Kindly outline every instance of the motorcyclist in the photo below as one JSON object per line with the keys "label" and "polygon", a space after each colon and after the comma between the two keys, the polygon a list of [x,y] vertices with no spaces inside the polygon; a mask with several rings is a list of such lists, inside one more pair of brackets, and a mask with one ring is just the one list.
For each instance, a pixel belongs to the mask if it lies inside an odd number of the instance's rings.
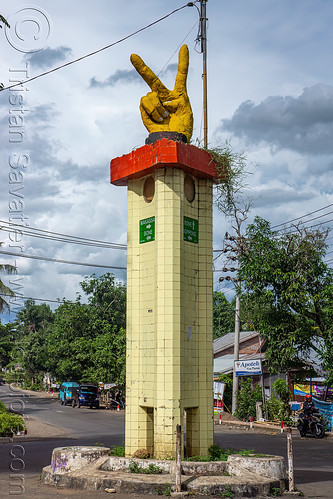
{"label": "motorcyclist", "polygon": [[300,432],[300,436],[303,437],[306,435],[308,429],[309,421],[308,419],[311,414],[315,411],[315,407],[313,402],[312,399],[312,395],[310,394],[306,394],[305,400],[303,404],[302,413],[301,412],[298,428]]}

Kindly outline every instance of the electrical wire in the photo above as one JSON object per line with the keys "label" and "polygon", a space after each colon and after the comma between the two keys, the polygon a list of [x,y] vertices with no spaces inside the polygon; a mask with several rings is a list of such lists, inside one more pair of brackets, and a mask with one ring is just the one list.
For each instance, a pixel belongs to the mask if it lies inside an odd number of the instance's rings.
{"label": "electrical wire", "polygon": [[[279,227],[279,226],[288,224],[301,219],[318,212],[330,207],[333,206],[333,203],[330,204],[319,209],[309,213],[293,219],[276,225],[271,227],[273,229]],[[283,230],[285,229],[280,229]]]}
{"label": "electrical wire", "polygon": [[[310,226],[305,226],[304,229],[311,229],[315,227],[321,226],[325,224],[327,224],[331,222],[333,222],[333,219],[329,219],[331,220],[324,221]],[[294,229],[296,230],[289,232],[292,233],[297,233],[297,229]]]}
{"label": "electrical wire", "polygon": [[[14,299],[14,298],[22,300],[27,300],[29,299],[37,301],[50,302],[57,303],[59,304],[64,303],[64,299],[60,300],[60,299],[55,300],[51,299],[41,298],[29,297],[25,296],[15,295],[1,294],[0,292],[0,296],[3,297],[9,297]],[[65,301],[70,301],[71,303],[75,303],[68,300]]]}
{"label": "electrical wire", "polygon": [[[96,239],[92,239],[49,231],[32,227],[26,227],[22,225],[4,221],[0,220],[0,229],[5,231],[11,233],[19,231],[23,234],[28,236],[35,237],[43,239],[49,239],[74,244],[78,244],[101,247],[112,249],[126,250],[127,246],[126,244],[117,243],[113,243],[105,241],[101,241]],[[18,229],[13,229],[14,226]]]}
{"label": "electrical wire", "polygon": [[332,221],[332,219],[330,220],[323,220],[319,223],[314,225],[308,226],[304,225],[307,224],[309,222],[311,222],[318,219],[323,218],[323,217],[333,213],[333,211],[331,211],[324,215],[321,215],[305,221],[303,222],[299,222],[297,226],[293,226],[285,227],[284,229],[280,229],[276,232],[285,231],[290,231],[290,229],[294,229],[294,230],[290,232],[293,233],[297,231],[297,229],[301,224],[305,230],[306,229],[314,227],[321,225],[323,225]]}
{"label": "electrical wire", "polygon": [[114,269],[121,270],[126,270],[126,267],[114,266],[98,264],[85,263],[83,262],[70,261],[59,259],[52,258],[48,257],[44,257],[33,255],[26,254],[22,253],[18,253],[1,250],[0,249],[0,254],[2,254],[14,256],[17,258],[24,258],[33,259],[52,262],[59,263],[84,266],[93,267]]}
{"label": "electrical wire", "polygon": [[197,25],[198,21],[195,22],[195,23],[184,38],[175,50],[168,60],[164,65],[157,75],[158,78],[175,55],[188,37],[193,30],[196,25]]}
{"label": "electrical wire", "polygon": [[65,67],[85,59],[112,47],[126,40],[147,29],[169,17],[179,11],[187,7],[194,7],[194,2],[188,2],[188,3],[172,11],[158,19],[124,37],[114,42],[92,52],[78,58],[69,62],[56,67],[25,80],[6,87],[1,88],[0,91],[8,90],[17,86],[22,85],[59,70]]}

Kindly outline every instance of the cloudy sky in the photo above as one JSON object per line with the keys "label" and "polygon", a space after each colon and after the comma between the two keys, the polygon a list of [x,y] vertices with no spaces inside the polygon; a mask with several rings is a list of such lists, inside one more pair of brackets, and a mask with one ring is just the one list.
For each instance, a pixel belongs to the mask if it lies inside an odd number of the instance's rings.
{"label": "cloudy sky", "polygon": [[[16,288],[23,296],[52,300],[60,298],[74,299],[84,276],[112,271],[119,280],[126,280],[126,188],[111,186],[109,182],[109,160],[144,144],[147,133],[141,122],[138,106],[140,98],[149,90],[133,70],[129,60],[130,53],[136,52],[159,74],[167,86],[173,86],[177,64],[177,52],[182,43],[187,43],[190,50],[188,90],[195,118],[193,142],[202,145],[202,56],[195,50],[199,16],[195,7],[186,7],[159,23],[120,43],[14,89],[0,92],[1,124],[1,188],[0,209],[2,251],[15,255],[1,254],[1,262],[17,264]],[[333,84],[332,43],[333,5],[330,0],[232,0],[209,0],[207,4],[208,23],[208,78],[209,146],[215,147],[230,141],[233,150],[246,153],[252,174],[248,180],[254,205],[250,216],[260,215],[276,225],[301,217],[307,225],[323,222],[332,227],[333,195],[332,169],[333,161]],[[0,80],[6,87],[25,79],[34,77],[114,43],[185,4],[178,0],[164,2],[153,0],[115,2],[111,0],[86,1],[40,0],[32,4],[14,0],[4,0],[0,11],[10,22],[11,28],[0,32],[1,55]],[[222,248],[225,231],[231,229],[229,224],[216,209],[214,215],[214,249]],[[35,229],[36,238],[7,231],[14,223]],[[86,266],[48,261],[44,258],[91,264]],[[218,281],[219,273],[214,272],[215,289],[225,289]],[[19,254],[32,255],[38,259],[27,259]],[[102,264],[111,268],[94,267]]]}

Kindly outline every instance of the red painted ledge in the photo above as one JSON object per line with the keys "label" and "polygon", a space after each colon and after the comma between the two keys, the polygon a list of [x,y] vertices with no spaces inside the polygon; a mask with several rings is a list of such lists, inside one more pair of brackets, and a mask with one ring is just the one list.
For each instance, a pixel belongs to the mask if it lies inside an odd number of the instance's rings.
{"label": "red painted ledge", "polygon": [[135,150],[128,154],[112,159],[110,165],[111,183],[118,186],[127,185],[128,180],[142,177],[152,173],[155,169],[163,167],[179,168],[196,177],[203,178],[211,178],[215,184],[218,180],[218,174],[213,160],[208,152],[195,146],[181,142],[175,142],[164,138],[151,145],[145,145]]}

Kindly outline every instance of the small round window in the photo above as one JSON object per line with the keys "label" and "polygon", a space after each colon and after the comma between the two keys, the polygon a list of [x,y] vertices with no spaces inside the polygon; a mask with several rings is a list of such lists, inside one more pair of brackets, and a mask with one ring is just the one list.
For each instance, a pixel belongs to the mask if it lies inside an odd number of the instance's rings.
{"label": "small round window", "polygon": [[195,197],[195,183],[192,177],[188,175],[186,175],[184,181],[184,193],[186,198],[188,202],[192,203],[194,201]]}
{"label": "small round window", "polygon": [[149,177],[144,181],[143,192],[144,198],[147,203],[149,203],[153,200],[155,191],[155,184],[154,179],[153,177]]}

